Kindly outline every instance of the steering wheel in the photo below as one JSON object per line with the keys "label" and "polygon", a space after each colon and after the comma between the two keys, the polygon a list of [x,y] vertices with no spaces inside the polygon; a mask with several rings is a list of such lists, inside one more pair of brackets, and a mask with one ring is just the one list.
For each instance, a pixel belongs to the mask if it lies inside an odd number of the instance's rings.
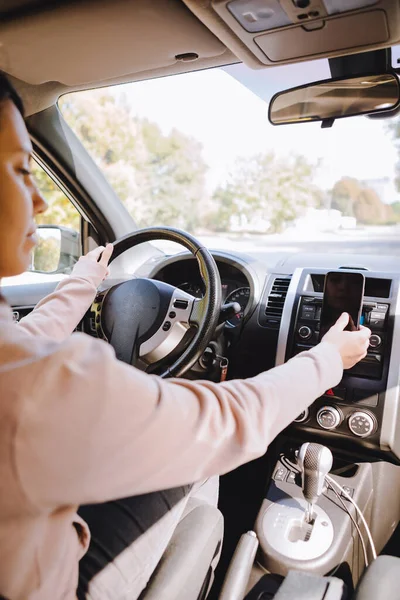
{"label": "steering wheel", "polygon": [[[156,372],[153,365],[161,367],[160,377],[180,377],[200,358],[210,341],[218,322],[221,309],[221,284],[218,268],[210,252],[188,233],[170,227],[153,227],[136,231],[121,238],[116,241],[110,263],[127,250],[142,243],[162,239],[179,243],[191,252],[197,260],[205,289],[204,297],[199,299],[171,285],[159,281],[146,278],[135,278],[115,285],[99,294],[94,304],[96,328],[99,336],[107,340],[113,347],[118,359],[142,369]],[[165,368],[165,360],[173,351],[175,355],[178,350],[180,354],[169,367]]]}

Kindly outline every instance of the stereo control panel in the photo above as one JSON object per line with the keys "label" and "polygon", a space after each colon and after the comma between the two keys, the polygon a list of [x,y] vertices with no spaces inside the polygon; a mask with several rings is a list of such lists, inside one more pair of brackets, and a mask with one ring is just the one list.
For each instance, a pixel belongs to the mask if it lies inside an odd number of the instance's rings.
{"label": "stereo control panel", "polygon": [[[309,436],[315,434],[328,444],[330,439],[333,445],[339,445],[344,449],[351,449],[358,445],[379,451],[382,419],[384,409],[394,324],[392,299],[388,291],[387,297],[381,298],[364,297],[361,323],[370,328],[372,332],[367,356],[351,369],[345,371],[341,382],[335,387],[328,390],[294,421],[291,428]],[[296,292],[292,288],[292,297],[289,290],[287,301],[292,302],[290,324],[287,329],[285,360],[311,348],[319,343],[320,325],[323,297],[322,291],[315,292],[311,283],[312,279],[309,275],[298,280]]]}
{"label": "stereo control panel", "polygon": [[[390,304],[386,303],[368,302],[363,304],[361,323],[370,328],[372,332],[370,340],[370,344],[367,356],[347,373],[373,379],[381,379],[385,349],[385,344],[387,333],[387,317],[389,313]],[[310,296],[301,296],[298,315],[296,323],[293,355],[303,351],[317,344],[319,340],[320,322],[322,306],[322,298]]]}

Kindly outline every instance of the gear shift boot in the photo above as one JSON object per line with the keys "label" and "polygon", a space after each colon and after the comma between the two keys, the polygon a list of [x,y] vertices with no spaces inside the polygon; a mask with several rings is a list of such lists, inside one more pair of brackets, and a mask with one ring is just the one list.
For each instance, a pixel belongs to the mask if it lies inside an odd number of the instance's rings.
{"label": "gear shift boot", "polygon": [[[261,523],[260,542],[264,556],[273,558],[278,553],[282,559],[286,558],[301,562],[315,560],[327,552],[332,544],[334,536],[333,526],[330,518],[320,506],[315,506],[311,523],[307,523],[305,519],[305,511],[308,503],[301,497],[281,499],[269,506],[263,515]],[[264,567],[271,568],[271,572],[283,574],[280,569],[276,570],[276,565],[266,565]],[[279,562],[284,565],[285,560]]]}

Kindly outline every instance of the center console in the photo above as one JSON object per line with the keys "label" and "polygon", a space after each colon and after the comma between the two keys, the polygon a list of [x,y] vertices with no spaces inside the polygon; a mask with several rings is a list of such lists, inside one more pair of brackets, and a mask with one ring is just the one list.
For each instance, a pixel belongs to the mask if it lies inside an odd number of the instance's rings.
{"label": "center console", "polygon": [[[347,563],[350,568],[353,584],[357,582],[364,568],[363,554],[358,537],[347,512],[343,508],[342,504],[331,490],[325,491],[316,505],[313,525],[307,526],[304,522],[305,501],[302,494],[300,477],[288,464],[279,461],[274,469],[273,477],[260,509],[254,528],[260,542],[258,561],[266,571],[286,576],[290,570],[300,570],[319,575],[325,575],[334,571],[339,565]],[[336,480],[349,491],[369,522],[371,518],[373,486],[372,468],[370,464],[364,464],[348,473],[344,472],[342,476],[332,475]],[[349,510],[352,510],[348,502],[342,497]]]}
{"label": "center console", "polygon": [[[267,573],[285,577],[292,570],[322,576],[333,574],[343,580],[350,589],[356,586],[367,564],[373,560],[373,551],[364,527],[359,520],[349,497],[356,503],[370,529],[376,552],[380,553],[395,529],[400,517],[400,467],[386,462],[353,463],[342,460],[333,451],[333,465],[328,478],[322,473],[325,483],[312,509],[312,519],[307,519],[307,502],[315,491],[314,481],[306,483],[301,465],[302,448],[310,446],[312,462],[317,443],[299,445],[288,439],[281,446],[280,456],[272,472],[272,476],[264,495],[254,527],[259,543],[257,562],[253,570],[252,585]],[[355,525],[357,520],[360,526],[358,531]],[[336,484],[331,487],[330,481]]]}
{"label": "center console", "polygon": [[[361,322],[372,330],[368,353],[365,359],[344,373],[342,381],[335,387],[328,390],[297,418],[291,427],[292,433],[296,432],[301,436],[313,439],[317,436],[321,442],[352,452],[355,448],[374,453],[381,458],[383,452],[387,460],[399,461],[400,457],[400,431],[397,422],[397,415],[399,403],[400,333],[395,326],[399,311],[399,280],[392,275],[362,271],[365,276],[365,292]],[[309,350],[318,343],[324,284],[326,269],[297,269],[291,279],[282,316],[278,344],[276,365],[281,364],[302,351]]]}
{"label": "center console", "polygon": [[[341,579],[351,591],[357,584],[367,564],[374,556],[373,544],[378,555],[387,543],[400,520],[400,418],[399,414],[400,350],[400,277],[394,273],[375,272],[359,269],[365,275],[365,294],[363,300],[362,323],[372,331],[367,356],[351,369],[345,371],[342,379],[334,388],[327,390],[277,438],[270,457],[277,461],[261,503],[254,527],[259,546],[247,589],[249,599],[261,598],[260,593],[267,593],[269,584],[278,584],[294,571],[317,577],[333,576]],[[274,289],[276,278],[267,283],[268,298],[282,304],[281,321],[264,324],[279,330],[276,365],[281,364],[318,344],[325,277],[329,269],[315,268],[297,268],[288,283],[287,275],[278,275],[280,289]],[[316,502],[309,502],[318,487],[305,481],[306,461],[302,462],[303,448],[313,446],[306,466],[311,466],[319,443],[332,451],[333,465]],[[372,536],[367,537],[352,501],[356,503]],[[323,460],[318,459],[319,469]],[[285,399],[281,399],[283,411]],[[356,269],[342,269],[352,272]]]}

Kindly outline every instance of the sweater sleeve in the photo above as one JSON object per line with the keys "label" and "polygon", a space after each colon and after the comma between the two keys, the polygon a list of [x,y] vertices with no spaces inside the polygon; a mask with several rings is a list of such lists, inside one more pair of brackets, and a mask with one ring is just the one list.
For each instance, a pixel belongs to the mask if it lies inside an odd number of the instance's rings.
{"label": "sweater sleeve", "polygon": [[53,293],[47,296],[38,303],[32,312],[22,319],[17,326],[24,329],[26,333],[37,336],[47,337],[58,342],[64,341],[75,329],[85,314],[95,297],[97,288],[106,276],[108,269],[84,255],[76,263],[70,276],[61,281]]}
{"label": "sweater sleeve", "polygon": [[336,347],[326,342],[274,369],[247,380],[234,380],[220,384],[179,379],[164,380],[144,373],[116,360],[113,349],[106,343],[78,333],[71,337],[53,353],[42,359],[36,367],[46,377],[33,377],[32,395],[27,398],[20,416],[15,439],[15,463],[20,483],[26,495],[35,505],[49,509],[61,505],[100,502],[181,485],[226,472],[265,453],[269,443],[303,410],[325,391],[340,381],[343,369],[342,360]]}

